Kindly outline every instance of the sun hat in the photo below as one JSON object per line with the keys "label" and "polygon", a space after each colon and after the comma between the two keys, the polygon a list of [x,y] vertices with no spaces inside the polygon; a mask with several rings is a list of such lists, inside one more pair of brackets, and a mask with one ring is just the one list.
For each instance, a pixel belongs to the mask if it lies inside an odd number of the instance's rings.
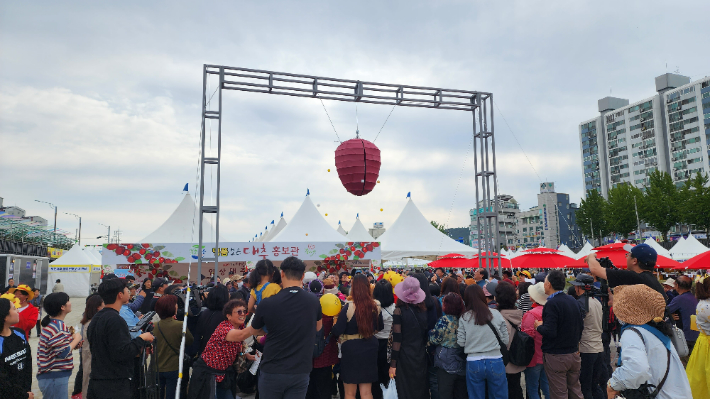
{"label": "sun hat", "polygon": [[19,286],[8,289],[8,293],[14,294],[17,290],[27,293],[28,297],[28,300],[33,300],[34,298],[34,293],[32,288],[25,284],[24,284],[19,285]]}
{"label": "sun hat", "polygon": [[4,298],[8,300],[14,304],[17,310],[18,309],[20,308],[20,303],[19,299],[14,296],[14,294],[10,293],[6,293],[2,295],[0,295],[0,298]]}
{"label": "sun hat", "polygon": [[618,319],[627,324],[642,325],[652,321],[662,321],[666,307],[666,303],[662,294],[644,284],[639,284],[635,285],[625,285],[614,287],[614,313]]}
{"label": "sun hat", "polygon": [[663,282],[662,285],[668,285],[666,286],[674,287],[676,282],[673,278],[669,278]]}
{"label": "sun hat", "polygon": [[397,284],[394,288],[394,292],[397,297],[401,300],[406,303],[415,304],[421,303],[425,299],[426,295],[421,288],[419,280],[413,277],[406,277],[401,283]]}
{"label": "sun hat", "polygon": [[531,299],[535,302],[541,305],[545,305],[547,301],[547,297],[548,297],[545,293],[544,286],[544,282],[540,282],[535,284],[528,287],[528,293]]}
{"label": "sun hat", "polygon": [[317,279],[317,275],[313,272],[307,272],[304,274],[303,283],[306,284],[307,284],[311,282],[312,281]]}
{"label": "sun hat", "polygon": [[227,277],[222,280],[222,284],[226,284],[225,285],[230,282],[231,282],[230,278]]}

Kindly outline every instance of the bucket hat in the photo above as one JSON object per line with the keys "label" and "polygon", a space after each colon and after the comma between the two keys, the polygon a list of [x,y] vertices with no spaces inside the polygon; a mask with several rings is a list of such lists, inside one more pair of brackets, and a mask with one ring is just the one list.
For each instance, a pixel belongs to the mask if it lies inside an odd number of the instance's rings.
{"label": "bucket hat", "polygon": [[635,285],[625,285],[614,287],[614,312],[618,319],[627,324],[640,325],[646,324],[650,321],[662,321],[666,307],[666,303],[663,297],[660,293],[646,285],[640,284]]}
{"label": "bucket hat", "polygon": [[406,277],[401,283],[397,284],[394,288],[394,292],[397,297],[405,303],[416,304],[420,303],[424,300],[426,296],[424,292],[421,288],[419,280],[413,277]]}
{"label": "bucket hat", "polygon": [[540,282],[532,285],[528,288],[528,293],[531,299],[532,299],[537,303],[541,305],[545,305],[547,301],[547,297],[549,297],[545,294],[544,287],[544,282]]}
{"label": "bucket hat", "polygon": [[34,298],[34,293],[32,288],[25,284],[20,284],[22,285],[8,289],[8,293],[14,294],[17,290],[27,293],[28,297],[28,300],[33,300]]}

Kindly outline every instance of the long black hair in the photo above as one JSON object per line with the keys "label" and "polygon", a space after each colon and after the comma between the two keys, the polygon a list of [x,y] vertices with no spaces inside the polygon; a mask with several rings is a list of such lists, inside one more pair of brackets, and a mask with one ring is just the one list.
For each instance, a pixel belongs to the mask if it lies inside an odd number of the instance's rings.
{"label": "long black hair", "polygon": [[437,301],[433,298],[430,292],[429,287],[429,282],[426,277],[423,273],[415,273],[411,276],[418,280],[420,284],[420,288],[424,291],[425,295],[424,303],[428,310],[435,306]]}
{"label": "long black hair", "polygon": [[[269,281],[274,283],[275,274],[277,270],[273,264],[269,259],[262,259],[257,262],[255,267],[249,275],[249,282],[250,288],[256,290],[257,286],[261,284],[261,280],[262,276],[269,276]],[[278,276],[280,280],[280,273]]]}
{"label": "long black hair", "polygon": [[394,302],[393,288],[390,282],[384,279],[379,280],[381,281],[377,281],[374,287],[373,294],[374,299],[378,300],[382,308],[386,308],[393,304]]}
{"label": "long black hair", "polygon": [[44,309],[48,314],[42,319],[41,324],[42,327],[46,327],[50,322],[50,318],[58,316],[62,311],[62,307],[69,302],[69,295],[63,292],[59,292],[55,293],[52,293],[46,296],[44,300]]}

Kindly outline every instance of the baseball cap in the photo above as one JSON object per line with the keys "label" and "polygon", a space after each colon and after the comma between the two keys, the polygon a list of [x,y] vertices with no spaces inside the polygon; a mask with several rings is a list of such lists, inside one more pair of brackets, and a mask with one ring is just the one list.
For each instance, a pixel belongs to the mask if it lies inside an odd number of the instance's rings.
{"label": "baseball cap", "polygon": [[165,279],[160,277],[153,280],[152,287],[153,290],[157,290],[159,288],[163,285],[167,285],[168,283],[169,282]]}
{"label": "baseball cap", "polygon": [[578,274],[574,281],[570,282],[572,285],[581,287],[594,284],[594,278],[587,274],[581,273],[579,274]]}
{"label": "baseball cap", "polygon": [[647,244],[641,244],[634,246],[632,246],[629,244],[624,245],[624,249],[631,253],[631,256],[637,259],[639,262],[649,264],[655,264],[657,260],[657,251]]}

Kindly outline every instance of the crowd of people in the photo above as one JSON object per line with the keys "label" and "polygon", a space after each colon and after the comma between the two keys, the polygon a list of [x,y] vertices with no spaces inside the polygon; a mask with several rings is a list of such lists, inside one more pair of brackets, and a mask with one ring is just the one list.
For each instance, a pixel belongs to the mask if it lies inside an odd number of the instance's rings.
{"label": "crowd of people", "polygon": [[[145,381],[154,380],[161,399],[176,397],[220,399],[255,393],[258,398],[356,399],[381,398],[395,389],[399,399],[568,398],[600,399],[617,397],[710,398],[710,277],[680,275],[660,281],[655,273],[656,252],[648,245],[637,245],[627,254],[625,270],[604,268],[592,254],[586,259],[589,268],[570,275],[561,270],[504,270],[501,275],[487,270],[403,270],[307,272],[303,261],[290,256],[277,267],[262,259],[248,275],[232,275],[215,284],[193,289],[196,299],[184,303],[185,286],[158,278],[137,284],[132,276],[122,279],[108,274],[86,302],[79,332],[63,323],[73,306],[64,292],[54,292],[42,298],[37,290],[11,282],[0,300],[0,389],[3,398],[34,398],[30,388],[35,377],[44,398],[67,398],[75,350],[80,350],[80,368],[72,392],[85,398],[138,398],[150,388]],[[40,338],[35,358],[37,374],[32,376],[33,357],[27,340],[36,327]],[[143,317],[156,312],[150,324]]]}

